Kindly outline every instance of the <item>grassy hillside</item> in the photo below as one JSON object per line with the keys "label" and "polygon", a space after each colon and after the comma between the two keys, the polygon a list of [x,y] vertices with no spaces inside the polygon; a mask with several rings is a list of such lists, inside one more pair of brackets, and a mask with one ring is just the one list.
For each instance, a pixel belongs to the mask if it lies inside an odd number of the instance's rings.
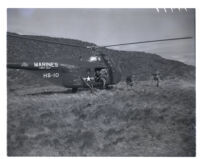
{"label": "grassy hillside", "polygon": [[[81,91],[76,94],[60,93],[23,95],[22,91],[15,95],[9,92],[8,109],[8,155],[11,156],[195,156],[195,98],[194,85],[184,81],[164,81],[160,89],[147,82],[140,82],[135,85],[133,89],[127,88],[124,83],[120,83],[111,90],[97,90],[94,95],[86,91]],[[37,92],[36,88],[28,91],[33,92]]]}
{"label": "grassy hillside", "polygon": [[[191,80],[195,78],[195,69],[193,66],[189,66],[180,62],[165,59],[157,55],[148,53],[131,51],[133,52],[110,50],[112,49],[100,49],[99,51],[104,53],[116,63],[116,65],[120,67],[122,71],[122,79],[125,79],[127,75],[136,74],[136,78],[139,80],[148,80],[153,72],[157,70],[161,72],[161,78],[166,79],[177,79],[175,78]],[[80,61],[79,60],[81,55],[83,60],[87,60],[92,54],[92,50],[78,47],[74,47],[63,45],[48,43],[30,40],[24,39],[20,39],[15,37],[7,36],[7,47],[8,51],[7,56],[7,61],[16,63],[19,62],[47,61],[51,61],[70,64],[79,65]],[[57,38],[38,36],[21,36],[24,37],[29,37],[37,39],[45,40],[64,43],[75,45],[86,46],[90,46],[95,44],[93,44],[81,41],[69,39]],[[25,77],[24,72],[18,71],[18,74],[23,74],[20,76]],[[24,81],[20,81],[25,84],[28,80],[25,79]],[[11,33],[7,33],[11,35],[15,35],[17,34]]]}

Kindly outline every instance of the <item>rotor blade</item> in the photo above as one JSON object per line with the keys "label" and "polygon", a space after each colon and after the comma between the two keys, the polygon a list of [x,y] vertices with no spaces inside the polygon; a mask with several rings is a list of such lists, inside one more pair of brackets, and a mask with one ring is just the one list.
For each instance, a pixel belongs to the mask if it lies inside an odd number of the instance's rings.
{"label": "rotor blade", "polygon": [[98,47],[97,45],[97,48],[104,48],[116,46],[129,45],[138,44],[147,43],[160,42],[165,41],[180,40],[188,39],[192,39],[192,37],[181,37],[179,38],[175,38],[163,39],[155,40],[141,41],[137,42],[123,43],[110,45],[100,46]]}
{"label": "rotor blade", "polygon": [[39,39],[35,38],[27,37],[19,35],[15,35],[8,33],[7,34],[7,35],[12,37],[24,39],[29,40],[38,41],[46,43],[50,43],[54,44],[63,45],[74,47],[86,48],[86,49],[88,48],[80,45],[78,45],[70,44],[58,42],[46,40]]}

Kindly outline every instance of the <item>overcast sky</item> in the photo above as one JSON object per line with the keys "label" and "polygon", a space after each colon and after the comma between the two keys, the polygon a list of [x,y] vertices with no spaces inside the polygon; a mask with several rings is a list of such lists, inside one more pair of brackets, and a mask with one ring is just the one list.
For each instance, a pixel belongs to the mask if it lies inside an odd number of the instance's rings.
{"label": "overcast sky", "polygon": [[[168,8],[165,13],[163,8],[158,13],[156,9],[8,9],[7,28],[9,32],[32,35],[43,35],[55,37],[62,37],[66,38],[77,39],[94,43],[98,45],[104,45],[149,40],[153,40],[165,38],[181,37],[186,36],[191,36],[195,37],[195,13],[194,9],[181,10],[175,9],[172,11]],[[163,42],[114,47],[113,49],[136,51],[143,51],[157,54],[168,59],[178,60],[191,65],[195,65],[195,48],[194,37],[193,39],[167,42]]]}

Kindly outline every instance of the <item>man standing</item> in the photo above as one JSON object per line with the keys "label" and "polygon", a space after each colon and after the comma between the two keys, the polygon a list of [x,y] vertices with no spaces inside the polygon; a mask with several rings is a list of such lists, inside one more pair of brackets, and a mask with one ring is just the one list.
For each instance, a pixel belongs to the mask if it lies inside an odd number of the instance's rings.
{"label": "man standing", "polygon": [[159,87],[160,78],[160,74],[159,71],[157,71],[151,75],[153,75],[153,80],[156,81],[156,86]]}
{"label": "man standing", "polygon": [[104,90],[106,86],[106,82],[108,78],[108,74],[107,69],[101,69],[100,72],[100,81],[102,81],[102,87]]}
{"label": "man standing", "polygon": [[131,86],[132,87],[134,83],[134,76],[133,75],[129,75],[128,77],[127,75],[126,82],[127,86]]}

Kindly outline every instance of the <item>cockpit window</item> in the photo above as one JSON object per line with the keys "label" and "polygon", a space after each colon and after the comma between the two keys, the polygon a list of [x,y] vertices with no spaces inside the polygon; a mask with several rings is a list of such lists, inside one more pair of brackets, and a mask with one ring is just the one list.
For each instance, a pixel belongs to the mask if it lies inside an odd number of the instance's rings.
{"label": "cockpit window", "polygon": [[98,56],[91,56],[88,61],[90,62],[94,62],[101,61],[101,58]]}

